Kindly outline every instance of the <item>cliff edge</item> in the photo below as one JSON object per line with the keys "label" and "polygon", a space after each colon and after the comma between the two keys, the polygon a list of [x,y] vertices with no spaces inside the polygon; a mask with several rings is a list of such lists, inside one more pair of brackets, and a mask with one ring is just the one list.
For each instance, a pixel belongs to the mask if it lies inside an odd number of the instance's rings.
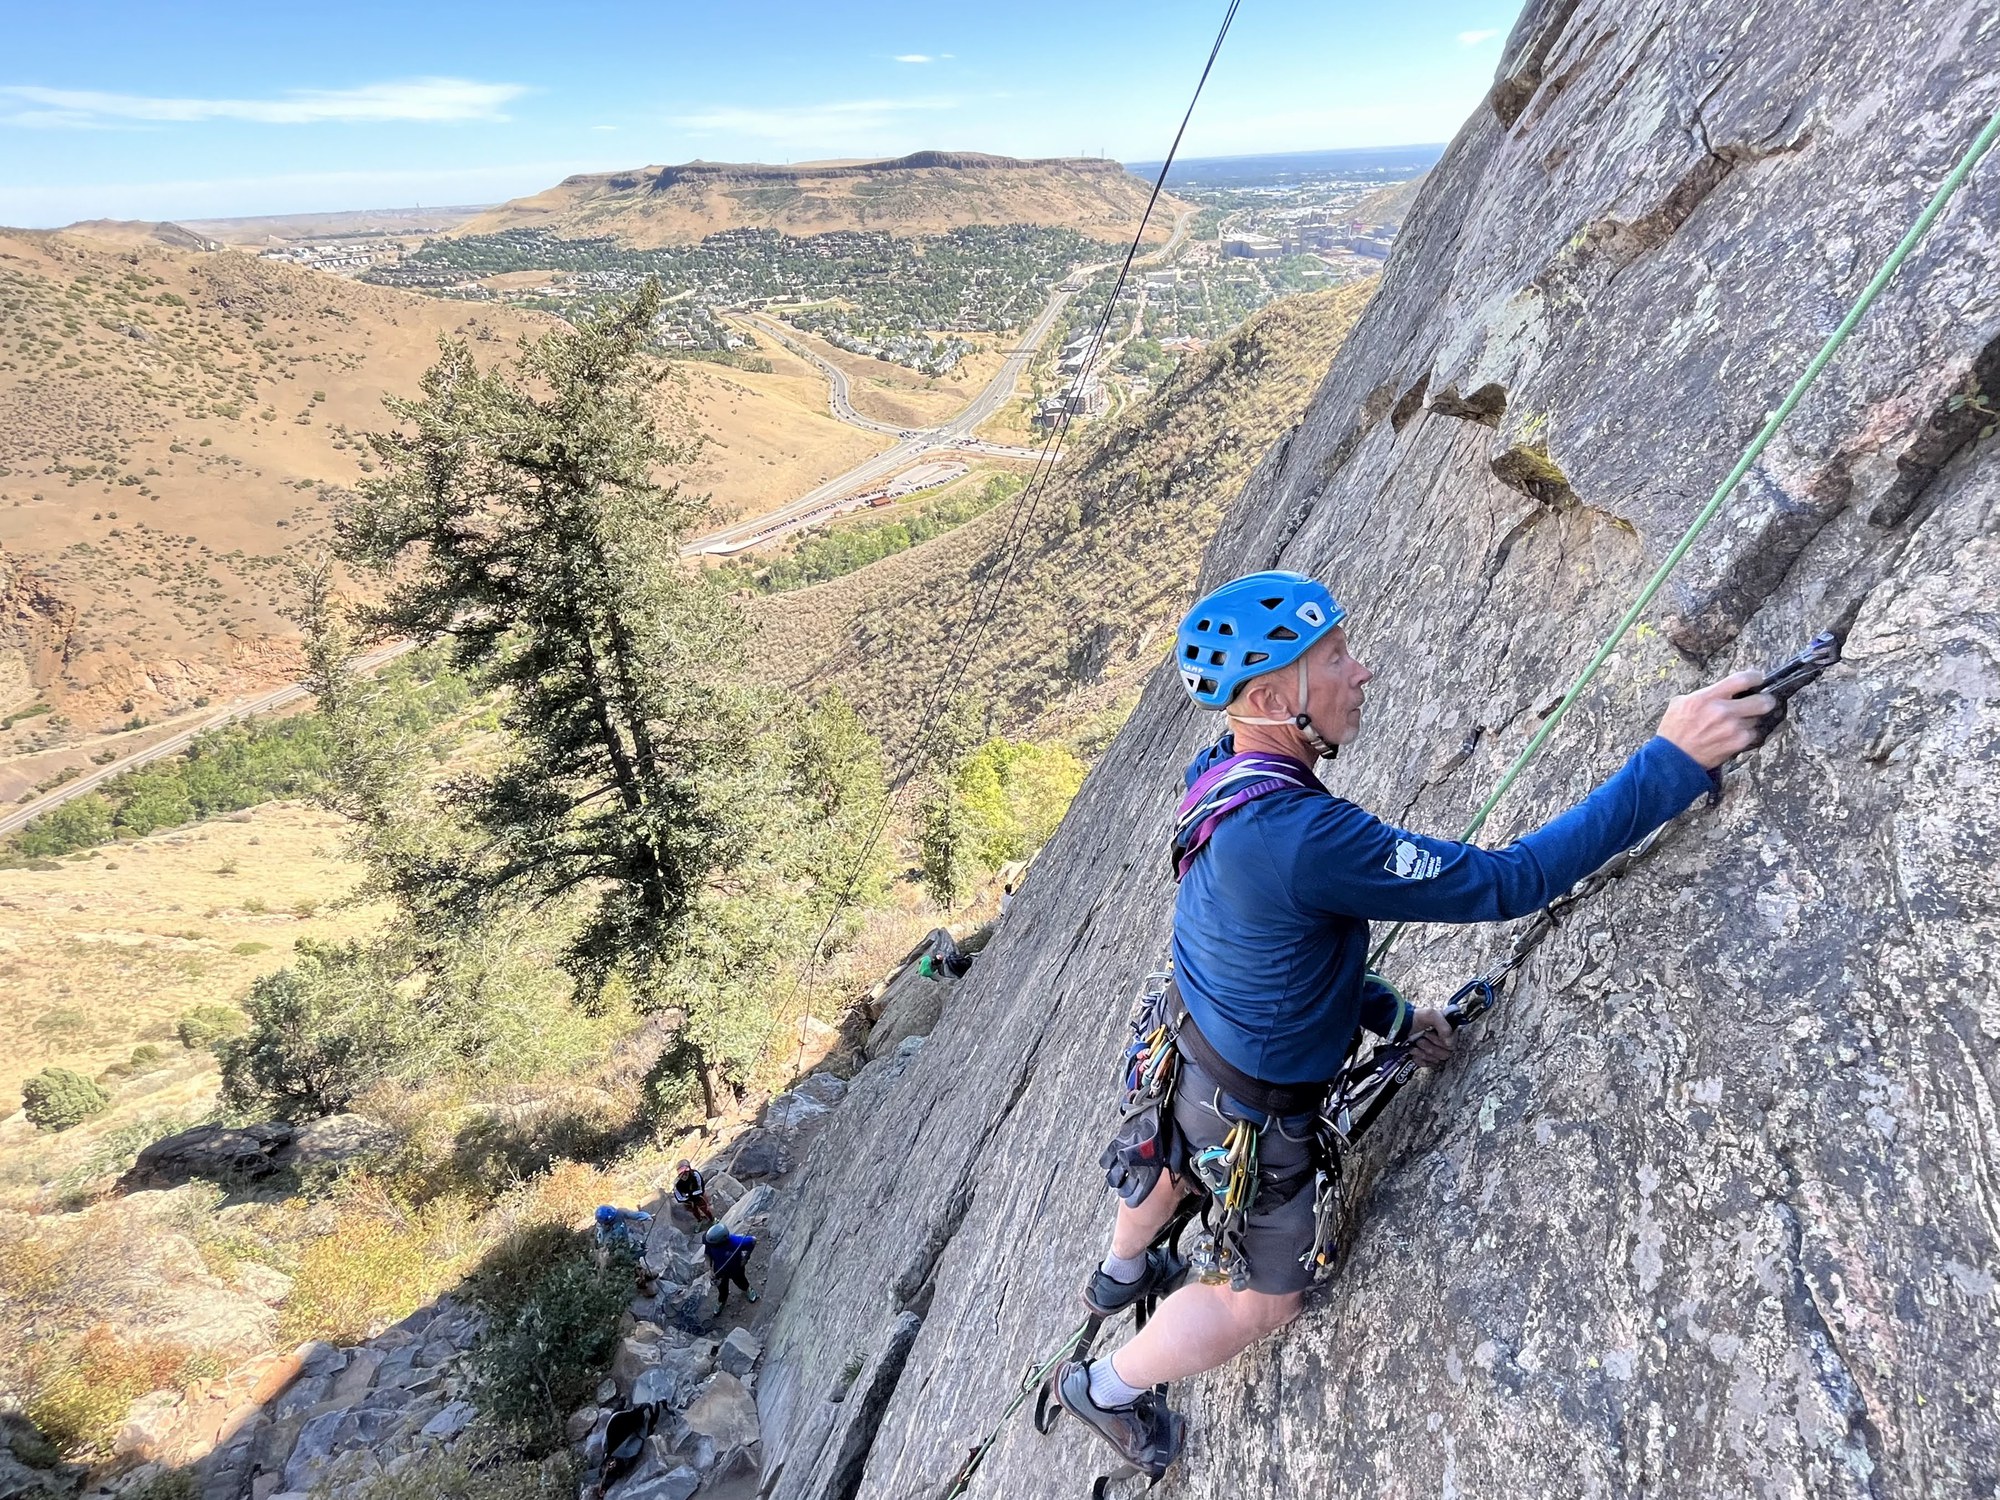
{"label": "cliff edge", "polygon": [[[1487,830],[1495,843],[1567,806],[1644,738],[1669,693],[1786,655],[1823,625],[1848,629],[1847,664],[1821,682],[1715,809],[1689,812],[1652,857],[1554,932],[1450,1066],[1404,1093],[1359,1159],[1350,1261],[1298,1323],[1230,1367],[1176,1390],[1192,1433],[1163,1497],[1991,1495],[2000,1483],[2000,1370],[1995,847],[2000,847],[2000,442],[2000,162],[1983,165]],[[1515,27],[1494,90],[1429,177],[1371,303],[1298,427],[1252,476],[1204,564],[1205,582],[1276,564],[1328,578],[1371,667],[1370,731],[1327,775],[1337,793],[1428,831],[1460,828],[2000,100],[2000,10],[1990,0],[1636,3],[1538,0]],[[788,1283],[758,1388],[770,1496],[934,1498],[1077,1318],[1075,1288],[1102,1248],[1111,1210],[1097,1167],[1126,1002],[1165,948],[1172,895],[1163,834],[1186,754],[1216,730],[1162,670],[898,1087],[827,1126],[774,1225],[773,1292]],[[1043,1438],[1017,1415],[971,1487],[976,1497],[1082,1494],[1102,1455],[1072,1422]],[[1501,950],[1501,930],[1414,931],[1392,961],[1399,983],[1436,1000]]]}

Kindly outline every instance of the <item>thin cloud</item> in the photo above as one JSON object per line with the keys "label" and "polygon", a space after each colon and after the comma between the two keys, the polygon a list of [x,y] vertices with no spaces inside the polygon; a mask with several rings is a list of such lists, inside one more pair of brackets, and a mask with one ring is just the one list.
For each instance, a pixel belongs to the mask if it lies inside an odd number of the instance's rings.
{"label": "thin cloud", "polygon": [[938,60],[935,56],[918,53],[896,55],[893,60],[899,63],[910,64],[927,64]]}
{"label": "thin cloud", "polygon": [[0,122],[35,128],[112,128],[120,124],[194,123],[221,120],[277,125],[398,122],[449,123],[505,121],[503,106],[529,91],[525,86],[442,77],[427,77],[366,85],[345,90],[291,90],[274,99],[185,98],[148,96],[87,90],[65,90],[26,85],[0,86],[0,97],[35,107],[0,115]]}
{"label": "thin cloud", "polygon": [[1498,29],[1466,30],[1457,34],[1457,41],[1463,47],[1474,47],[1501,35]]}

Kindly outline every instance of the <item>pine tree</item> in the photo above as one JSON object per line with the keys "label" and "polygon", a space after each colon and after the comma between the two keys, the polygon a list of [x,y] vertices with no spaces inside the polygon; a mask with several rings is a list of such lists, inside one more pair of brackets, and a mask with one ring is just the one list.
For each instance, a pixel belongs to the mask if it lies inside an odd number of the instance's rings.
{"label": "pine tree", "polygon": [[[702,506],[660,475],[686,466],[698,450],[647,349],[660,298],[651,284],[622,308],[523,345],[515,363],[480,369],[464,341],[446,341],[417,398],[388,402],[402,429],[369,439],[383,470],[337,518],[339,555],[380,573],[386,590],[365,618],[381,634],[450,641],[455,666],[501,697],[509,748],[499,765],[451,782],[443,800],[479,834],[475,841],[421,840],[389,865],[390,895],[439,931],[476,924],[502,903],[586,900],[590,911],[567,950],[567,964],[586,1000],[618,975],[645,1006],[678,1004],[669,987],[709,876],[737,861],[755,824],[756,774],[744,749],[752,733],[745,700],[728,675],[739,657],[743,623],[727,600],[678,562],[678,548]],[[697,1056],[706,1106],[716,1112],[719,1082],[712,1058]]]}

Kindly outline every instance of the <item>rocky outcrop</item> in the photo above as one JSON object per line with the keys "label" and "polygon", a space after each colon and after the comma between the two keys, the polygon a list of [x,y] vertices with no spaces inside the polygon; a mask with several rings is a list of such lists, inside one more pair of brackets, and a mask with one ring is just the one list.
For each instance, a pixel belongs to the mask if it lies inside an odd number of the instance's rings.
{"label": "rocky outcrop", "polygon": [[485,1315],[446,1297],[411,1314],[364,1345],[344,1349],[318,1342],[258,1356],[205,1386],[155,1393],[134,1404],[115,1443],[120,1458],[140,1464],[118,1475],[119,1488],[182,1465],[202,1500],[262,1500],[274,1494],[362,1494],[375,1477],[399,1473],[427,1453],[449,1447],[468,1431],[475,1416],[465,1356],[485,1330]]}
{"label": "rocky outcrop", "polygon": [[[1227,1369],[1175,1392],[1193,1432],[1164,1496],[1901,1496],[1991,1493],[2000,1482],[1996,1075],[1995,891],[1987,859],[2000,842],[2000,463],[1989,377],[2000,340],[2000,164],[1984,165],[1487,830],[1497,841],[1563,808],[1643,738],[1668,692],[1786,654],[1824,624],[1848,629],[1847,664],[1821,683],[1713,810],[1691,812],[1649,859],[1554,933],[1450,1066],[1404,1094],[1355,1166],[1349,1262],[1298,1323]],[[1329,578],[1372,667],[1371,733],[1329,773],[1338,793],[1430,831],[1460,827],[2000,99],[2000,16],[1989,3],[1530,0],[1485,103],[1431,174],[1371,304],[1296,432],[1255,473],[1205,564],[1207,580],[1277,564]],[[951,1005],[951,1043],[862,1071],[794,1174],[772,1220],[774,1317],[758,1385],[766,1493],[776,1497],[935,1496],[1076,1318],[1073,1289],[1101,1248],[1110,1208],[1096,1164],[1126,1000],[1165,945],[1172,892],[1161,842],[1183,756],[1214,730],[1161,671]],[[1071,1423],[1044,1439],[1017,1416],[974,1485],[975,1496],[1080,1494],[1101,1455]],[[1503,935],[1479,929],[1409,933],[1393,960],[1399,982],[1436,997],[1495,956]]]}

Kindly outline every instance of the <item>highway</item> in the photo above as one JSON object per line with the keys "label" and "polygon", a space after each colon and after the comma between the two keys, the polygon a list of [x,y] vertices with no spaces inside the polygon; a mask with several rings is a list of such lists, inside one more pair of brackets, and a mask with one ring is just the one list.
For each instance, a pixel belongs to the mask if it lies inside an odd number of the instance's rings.
{"label": "highway", "polygon": [[[689,541],[680,549],[683,556],[729,551],[807,523],[816,511],[832,509],[831,502],[896,473],[928,453],[943,451],[1028,460],[1043,458],[1043,449],[1000,444],[972,437],[973,431],[1004,405],[1052,327],[1076,294],[1058,287],[1033,325],[982,390],[956,416],[938,427],[913,431],[875,422],[852,409],[846,374],[758,314],[739,315],[811,362],[829,381],[829,411],[838,419],[869,430],[899,435],[897,444],[777,509]],[[293,704],[307,694],[305,686],[294,683],[257,695],[211,715],[149,747],[92,770],[26,803],[0,813],[0,838],[14,834],[33,819],[123,773],[185,750],[200,733]],[[1179,216],[1167,244],[1135,261],[1139,265],[1167,260],[1186,238],[1196,213],[1190,208]],[[371,670],[413,649],[416,643],[403,640],[379,648],[355,660],[357,670]],[[1111,263],[1083,267],[1064,282],[1081,286]]]}
{"label": "highway", "polygon": [[[205,717],[157,743],[81,775],[33,801],[0,813],[0,837],[11,835],[52,808],[96,788],[112,778],[187,749],[197,736],[235,721],[267,713],[299,701],[308,691],[303,685],[294,683],[266,692]],[[413,642],[396,642],[361,656],[354,663],[356,670],[369,671],[413,649]]]}
{"label": "highway", "polygon": [[682,548],[684,556],[735,551],[754,540],[768,539],[825,510],[831,502],[887,478],[938,449],[1033,459],[1041,456],[1039,448],[1018,448],[976,440],[970,434],[1005,404],[1048,333],[1076,293],[1063,288],[1072,283],[1081,284],[1100,267],[1086,267],[1055,290],[1040,315],[983,388],[957,415],[937,427],[916,430],[886,426],[853,412],[846,375],[765,318],[750,314],[740,315],[810,361],[829,378],[829,410],[838,419],[873,431],[897,433],[899,442],[772,511],[740,521],[690,541]]}

